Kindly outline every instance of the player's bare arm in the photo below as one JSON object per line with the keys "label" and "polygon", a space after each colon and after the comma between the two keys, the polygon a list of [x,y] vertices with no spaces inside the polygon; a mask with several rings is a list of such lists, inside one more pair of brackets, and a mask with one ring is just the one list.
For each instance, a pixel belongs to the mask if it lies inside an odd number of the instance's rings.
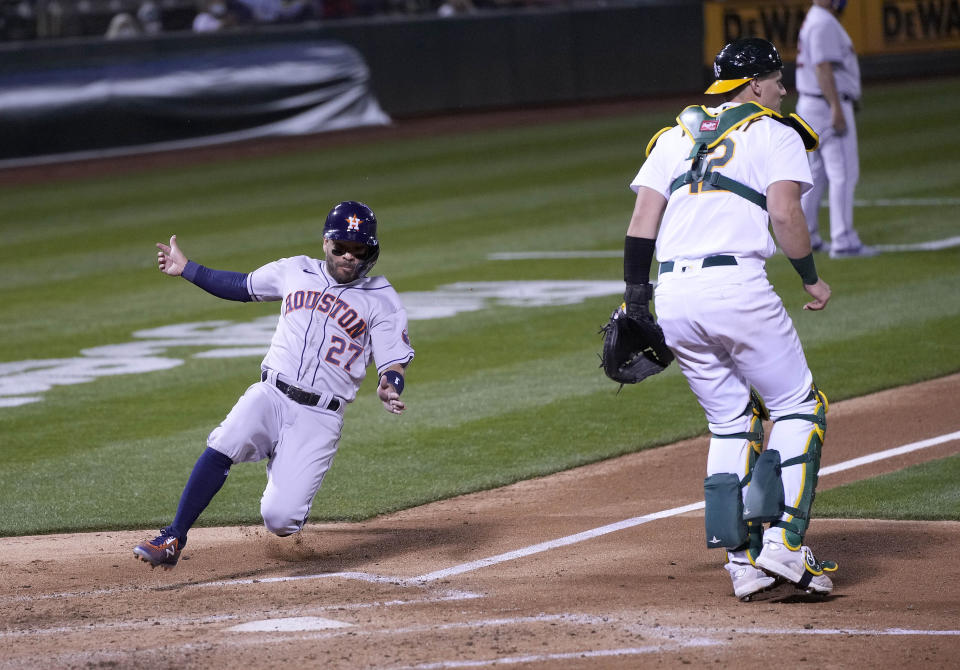
{"label": "player's bare arm", "polygon": [[405,369],[403,365],[399,364],[395,364],[387,368],[381,376],[377,390],[377,395],[387,411],[399,415],[405,410],[405,404],[400,398],[400,394],[403,390]]}
{"label": "player's bare arm", "polygon": [[816,311],[824,308],[831,297],[830,286],[817,276],[813,264],[809,233],[800,203],[800,186],[798,182],[784,180],[775,182],[767,188],[767,207],[774,234],[781,248],[794,265],[802,274],[804,290],[812,296],[812,301],[804,305],[804,309]]}
{"label": "player's bare arm", "polygon": [[640,186],[638,189],[634,209],[627,232],[628,236],[641,238],[656,239],[662,215],[666,207],[667,202],[663,195],[648,187]]}
{"label": "player's bare arm", "polygon": [[182,273],[187,263],[187,258],[180,249],[177,243],[176,235],[173,235],[170,239],[169,245],[161,243],[156,243],[158,250],[157,259],[159,270],[165,274],[172,276],[180,276]]}
{"label": "player's bare arm", "polygon": [[816,65],[816,78],[825,99],[830,106],[831,111],[832,127],[838,136],[843,136],[847,131],[847,126],[843,111],[834,73],[834,65],[830,62],[823,62]]}

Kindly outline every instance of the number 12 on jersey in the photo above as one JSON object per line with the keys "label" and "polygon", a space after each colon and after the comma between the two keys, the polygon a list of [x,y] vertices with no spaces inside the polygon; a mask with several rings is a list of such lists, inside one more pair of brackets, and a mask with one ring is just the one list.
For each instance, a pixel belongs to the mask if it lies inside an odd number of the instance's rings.
{"label": "number 12 on jersey", "polygon": [[[704,175],[708,175],[716,168],[724,166],[732,159],[734,152],[734,142],[729,138],[724,138],[714,149],[709,155],[710,157],[704,170]],[[700,182],[694,182],[690,184],[690,194],[697,194],[709,191],[724,191],[726,190],[712,184],[705,180]],[[721,155],[715,155],[722,147],[723,151]]]}

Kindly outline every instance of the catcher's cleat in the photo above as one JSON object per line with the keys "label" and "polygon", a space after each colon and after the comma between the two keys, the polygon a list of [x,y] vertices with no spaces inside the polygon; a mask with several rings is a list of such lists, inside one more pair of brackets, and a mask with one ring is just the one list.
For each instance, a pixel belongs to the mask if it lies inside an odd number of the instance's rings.
{"label": "catcher's cleat", "polygon": [[762,550],[756,561],[757,566],[769,574],[781,577],[807,593],[827,595],[833,590],[832,580],[824,573],[837,571],[838,565],[833,561],[818,561],[809,547],[804,545],[798,550],[792,550],[780,542],[765,536]]}
{"label": "catcher's cleat", "polygon": [[134,557],[151,564],[151,569],[160,566],[168,570],[174,567],[179,560],[184,543],[179,538],[169,534],[167,529],[162,529],[159,536],[150,541],[139,544],[133,549]]}
{"label": "catcher's cleat", "polygon": [[742,601],[747,602],[756,594],[760,593],[776,586],[777,580],[749,563],[743,563],[732,560],[724,565],[732,580],[735,596]]}

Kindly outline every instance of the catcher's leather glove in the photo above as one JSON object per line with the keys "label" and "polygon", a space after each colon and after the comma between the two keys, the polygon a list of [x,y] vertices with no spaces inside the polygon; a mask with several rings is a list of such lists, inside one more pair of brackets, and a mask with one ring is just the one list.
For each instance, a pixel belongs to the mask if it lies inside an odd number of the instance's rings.
{"label": "catcher's leather glove", "polygon": [[653,291],[650,284],[627,286],[624,303],[612,313],[609,322],[599,331],[604,334],[603,347],[601,358],[604,371],[609,378],[621,384],[633,384],[662,371],[671,363],[675,356],[666,345],[663,332],[649,313],[648,304]]}

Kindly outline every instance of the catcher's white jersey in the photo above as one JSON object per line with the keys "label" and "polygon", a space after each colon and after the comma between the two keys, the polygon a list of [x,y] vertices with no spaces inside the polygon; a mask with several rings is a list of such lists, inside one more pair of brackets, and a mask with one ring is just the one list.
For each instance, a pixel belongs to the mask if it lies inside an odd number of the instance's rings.
{"label": "catcher's white jersey", "polygon": [[[691,169],[692,142],[679,125],[660,136],[630,187],[635,190],[644,185],[662,194],[667,200],[656,241],[658,261],[674,263],[660,268],[655,294],[656,316],[667,343],[705,414],[712,435],[707,462],[707,475],[730,473],[744,477],[752,449],[742,435],[751,421],[744,411],[753,388],[761,395],[774,418],[810,412],[808,399],[813,378],[793,323],[766,276],[765,259],[775,252],[767,211],[739,195],[698,182],[669,192],[675,178]],[[707,170],[714,170],[765,195],[771,183],[786,180],[797,182],[807,191],[812,182],[803,142],[795,130],[769,117],[761,117],[729,133],[707,157]],[[804,453],[812,424],[781,420],[772,427],[768,447],[777,450],[784,461]],[[785,500],[798,501],[806,469],[784,467],[782,477]],[[722,255],[730,262],[708,264],[700,260]],[[727,103],[707,111],[713,115],[737,103]],[[807,433],[798,435],[796,423]]]}
{"label": "catcher's white jersey", "polygon": [[838,93],[858,100],[861,96],[861,80],[859,66],[852,41],[840,22],[828,9],[814,5],[808,11],[799,33],[796,78],[796,88],[800,94],[821,95],[822,91],[816,77],[816,65],[827,62],[832,63]]}
{"label": "catcher's white jersey", "polygon": [[[769,231],[769,217],[764,210],[740,196],[705,183],[684,186],[670,194],[670,187],[675,178],[691,169],[692,159],[687,159],[694,144],[679,125],[661,135],[630,186],[635,192],[642,185],[661,193],[668,201],[656,243],[658,261],[697,259],[719,254],[728,254],[743,258],[768,258],[776,251],[775,243]],[[804,191],[811,187],[812,179],[803,143],[796,131],[769,117],[762,117],[731,132],[706,158],[708,167],[765,195],[770,184],[783,180],[799,182]],[[715,115],[740,103],[726,103],[716,108],[707,108],[710,114]]]}
{"label": "catcher's white jersey", "polygon": [[366,277],[342,286],[329,275],[324,261],[302,255],[271,262],[250,273],[247,278],[247,290],[255,301],[282,301],[279,322],[268,351],[262,363],[262,369],[276,371],[282,379],[301,388],[318,393],[330,393],[350,403],[355,397],[372,358],[379,372],[393,364],[410,362],[415,355],[407,333],[407,317],[396,291],[383,276]]}

